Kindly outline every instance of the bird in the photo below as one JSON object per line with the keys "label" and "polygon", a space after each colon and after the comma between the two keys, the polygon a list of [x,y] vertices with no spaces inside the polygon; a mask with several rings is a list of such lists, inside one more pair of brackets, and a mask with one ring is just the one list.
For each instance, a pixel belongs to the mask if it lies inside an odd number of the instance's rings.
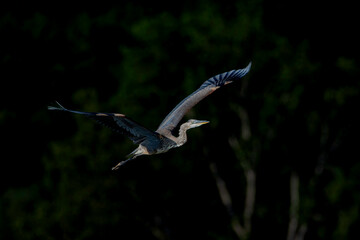
{"label": "bird", "polygon": [[[173,148],[179,147],[183,145],[187,142],[187,130],[198,127],[210,122],[208,120],[202,120],[190,119],[177,128],[177,126],[187,112],[200,101],[221,87],[238,80],[246,75],[250,70],[252,62],[242,69],[232,70],[212,77],[205,81],[199,88],[184,99],[165,117],[159,126],[156,131],[152,131],[131,119],[124,114],[118,113],[87,112],[71,110],[64,107],[56,101],[56,106],[48,106],[48,110],[61,111],[84,115],[113,130],[128,137],[133,143],[139,145],[136,149],[127,155],[127,159],[119,162],[112,170],[118,169],[126,163],[142,155],[151,155],[163,153]],[[175,129],[179,129],[177,136]]]}

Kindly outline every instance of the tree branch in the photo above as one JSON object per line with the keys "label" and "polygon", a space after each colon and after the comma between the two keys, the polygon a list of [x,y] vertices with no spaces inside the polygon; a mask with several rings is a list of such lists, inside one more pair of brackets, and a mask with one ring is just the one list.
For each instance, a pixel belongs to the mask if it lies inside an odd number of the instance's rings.
{"label": "tree branch", "polygon": [[306,232],[307,228],[305,224],[301,224],[299,228],[299,204],[300,200],[299,195],[299,178],[297,174],[293,172],[291,175],[290,180],[290,218],[289,222],[287,240],[303,240],[304,236]]}
{"label": "tree branch", "polygon": [[217,167],[215,163],[213,162],[211,163],[210,164],[210,169],[216,182],[217,188],[222,202],[225,207],[226,208],[231,219],[231,225],[235,233],[238,237],[239,239],[243,239],[247,235],[247,231],[245,230],[243,226],[242,227],[238,218],[234,213],[233,211],[232,200],[231,196],[228,190],[225,182],[220,176],[218,173]]}

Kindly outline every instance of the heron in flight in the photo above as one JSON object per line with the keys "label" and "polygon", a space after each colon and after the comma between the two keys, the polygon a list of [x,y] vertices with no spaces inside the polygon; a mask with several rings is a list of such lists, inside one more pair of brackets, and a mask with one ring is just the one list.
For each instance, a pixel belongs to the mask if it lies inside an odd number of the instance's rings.
{"label": "heron in flight", "polygon": [[81,114],[93,119],[117,132],[125,135],[136,144],[140,145],[133,151],[129,154],[127,159],[122,161],[112,168],[112,170],[116,170],[127,162],[141,155],[152,155],[166,152],[172,148],[179,147],[186,143],[187,139],[186,131],[192,128],[198,127],[209,122],[204,120],[197,120],[191,119],[184,123],[180,126],[178,136],[176,136],[174,131],[177,126],[185,114],[196,104],[219,88],[243,77],[249,72],[251,65],[251,61],[245,68],[222,73],[208,79],[194,92],[181,101],[163,120],[156,131],[152,131],[139,124],[122,114],[118,113],[108,113],[88,112],[76,111],[67,109],[57,102],[58,107],[50,106],[47,109],[52,110],[64,111],[77,114]]}

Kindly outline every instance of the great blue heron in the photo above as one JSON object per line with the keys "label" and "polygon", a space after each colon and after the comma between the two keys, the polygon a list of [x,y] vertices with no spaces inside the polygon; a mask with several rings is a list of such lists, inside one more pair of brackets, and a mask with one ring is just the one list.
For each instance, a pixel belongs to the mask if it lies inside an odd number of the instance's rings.
{"label": "great blue heron", "polygon": [[174,130],[185,114],[196,104],[219,88],[241,78],[249,72],[251,65],[251,61],[246,68],[234,70],[217,75],[207,80],[194,92],[181,101],[164,119],[156,131],[152,131],[144,127],[122,114],[116,113],[85,112],[70,110],[65,108],[57,102],[58,106],[57,107],[49,106],[48,109],[53,110],[65,111],[73,113],[85,115],[114,130],[129,137],[134,143],[139,145],[135,150],[128,155],[128,159],[122,161],[112,168],[114,171],[127,162],[141,155],[151,155],[165,152],[172,148],[179,147],[186,143],[187,139],[186,130],[200,126],[209,123],[209,121],[191,119],[181,125],[179,129],[179,136],[174,136]]}

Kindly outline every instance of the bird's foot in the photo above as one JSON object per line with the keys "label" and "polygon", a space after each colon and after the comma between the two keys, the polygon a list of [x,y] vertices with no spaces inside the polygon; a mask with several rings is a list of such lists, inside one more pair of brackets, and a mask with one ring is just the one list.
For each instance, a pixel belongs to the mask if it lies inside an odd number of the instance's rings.
{"label": "bird's foot", "polygon": [[118,169],[127,162],[133,159],[131,158],[128,159],[120,162],[118,164],[112,168],[112,170],[117,170]]}

